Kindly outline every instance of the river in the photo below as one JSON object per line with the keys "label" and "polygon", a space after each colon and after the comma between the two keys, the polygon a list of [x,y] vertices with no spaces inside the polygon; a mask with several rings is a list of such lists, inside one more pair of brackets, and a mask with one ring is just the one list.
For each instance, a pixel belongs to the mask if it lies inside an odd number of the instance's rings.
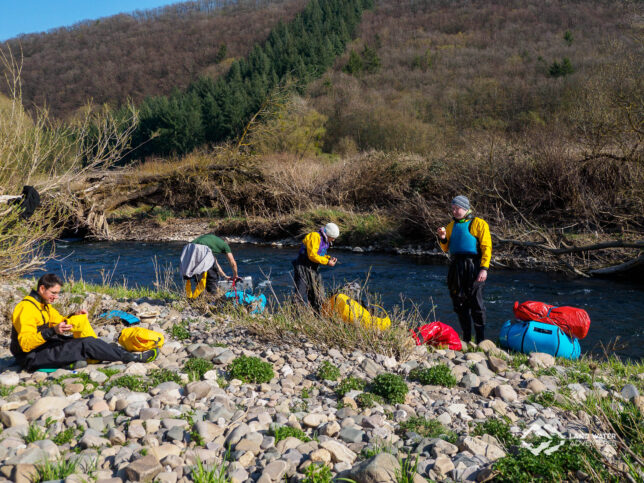
{"label": "river", "polygon": [[[485,295],[488,320],[485,336],[495,340],[504,321],[511,319],[514,301],[536,300],[559,306],[566,305],[584,308],[591,316],[591,326],[588,336],[580,342],[584,352],[601,352],[600,343],[607,344],[619,336],[621,345],[614,351],[619,355],[634,358],[644,358],[644,285],[595,279],[561,280],[544,273],[527,271],[493,270],[489,274]],[[460,330],[446,287],[447,265],[426,257],[409,256],[336,250],[333,254],[340,262],[335,268],[325,269],[323,276],[327,287],[336,286],[346,281],[356,281],[362,284],[368,279],[367,287],[370,293],[378,294],[386,311],[396,307],[409,309],[415,304],[425,317],[445,322]],[[77,242],[63,241],[56,244],[56,259],[48,261],[46,269],[68,277],[99,283],[109,278],[114,285],[126,280],[128,285],[152,286],[155,280],[155,258],[158,267],[173,267],[175,282],[181,287],[182,282],[178,273],[178,263],[183,243],[107,242]],[[231,247],[239,266],[239,276],[252,275],[256,292],[274,293],[281,299],[292,293],[291,261],[298,249],[238,244]],[[226,272],[231,273],[224,256],[219,261]]]}

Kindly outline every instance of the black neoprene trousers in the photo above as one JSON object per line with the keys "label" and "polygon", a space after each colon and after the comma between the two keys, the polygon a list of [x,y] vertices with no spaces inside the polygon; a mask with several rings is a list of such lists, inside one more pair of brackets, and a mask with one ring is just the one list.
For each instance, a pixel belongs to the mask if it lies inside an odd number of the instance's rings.
{"label": "black neoprene trousers", "polygon": [[451,263],[448,274],[448,285],[454,308],[461,326],[464,340],[470,343],[473,324],[475,330],[476,344],[484,340],[484,329],[486,321],[486,313],[483,300],[484,282],[475,282],[480,270],[480,258],[467,256],[455,256]]}
{"label": "black neoprene trousers", "polygon": [[135,356],[121,347],[117,344],[110,344],[99,338],[86,337],[73,339],[56,338],[48,341],[26,354],[22,363],[24,368],[31,371],[43,368],[55,368],[66,367],[75,362],[90,359],[101,361],[114,361],[131,362],[135,360]]}

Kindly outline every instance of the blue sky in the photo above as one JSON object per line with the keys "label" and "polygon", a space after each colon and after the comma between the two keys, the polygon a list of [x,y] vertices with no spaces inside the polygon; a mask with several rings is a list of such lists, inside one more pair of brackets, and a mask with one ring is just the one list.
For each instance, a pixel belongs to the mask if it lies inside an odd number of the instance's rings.
{"label": "blue sky", "polygon": [[72,25],[82,20],[99,18],[113,15],[124,12],[153,8],[178,2],[178,0],[171,1],[163,0],[28,0],[0,0],[0,42],[24,33],[42,32],[57,27]]}

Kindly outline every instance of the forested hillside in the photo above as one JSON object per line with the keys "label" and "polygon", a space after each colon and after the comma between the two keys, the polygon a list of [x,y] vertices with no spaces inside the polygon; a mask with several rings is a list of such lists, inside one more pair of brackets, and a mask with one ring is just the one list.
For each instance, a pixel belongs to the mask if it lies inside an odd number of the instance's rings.
{"label": "forested hillside", "polygon": [[[597,119],[616,112],[608,100],[620,98],[627,104],[641,96],[644,54],[642,39],[641,3],[615,1],[586,1],[582,2],[527,0],[444,1],[380,0],[372,11],[366,12],[355,41],[331,71],[310,89],[314,107],[327,116],[325,151],[342,152],[370,149],[392,150],[430,154],[468,145],[481,133],[508,136],[552,130],[578,138],[589,130],[589,109]],[[641,101],[629,108],[635,117],[643,115]]]}
{"label": "forested hillside", "polygon": [[[152,95],[168,94],[175,88],[183,88],[200,75],[217,76],[228,69],[233,59],[246,56],[256,43],[264,41],[278,21],[289,22],[304,6],[307,0],[198,0],[156,9],[124,14],[56,29],[47,33],[25,35],[12,39],[0,48],[11,47],[15,55],[23,57],[22,79],[23,99],[27,107],[47,105],[54,116],[66,118],[90,100],[97,104],[108,103],[115,106],[129,98],[137,103]],[[0,91],[7,89],[3,83]]]}

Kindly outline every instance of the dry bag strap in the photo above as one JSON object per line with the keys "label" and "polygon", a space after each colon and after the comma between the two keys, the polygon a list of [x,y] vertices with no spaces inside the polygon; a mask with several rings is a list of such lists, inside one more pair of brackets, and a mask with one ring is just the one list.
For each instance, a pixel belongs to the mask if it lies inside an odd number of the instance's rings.
{"label": "dry bag strap", "polygon": [[44,324],[48,324],[47,323],[44,316],[44,311],[39,308],[36,304],[36,303],[31,300],[27,299],[24,299],[24,301],[26,301],[34,305],[41,314],[42,319]]}

